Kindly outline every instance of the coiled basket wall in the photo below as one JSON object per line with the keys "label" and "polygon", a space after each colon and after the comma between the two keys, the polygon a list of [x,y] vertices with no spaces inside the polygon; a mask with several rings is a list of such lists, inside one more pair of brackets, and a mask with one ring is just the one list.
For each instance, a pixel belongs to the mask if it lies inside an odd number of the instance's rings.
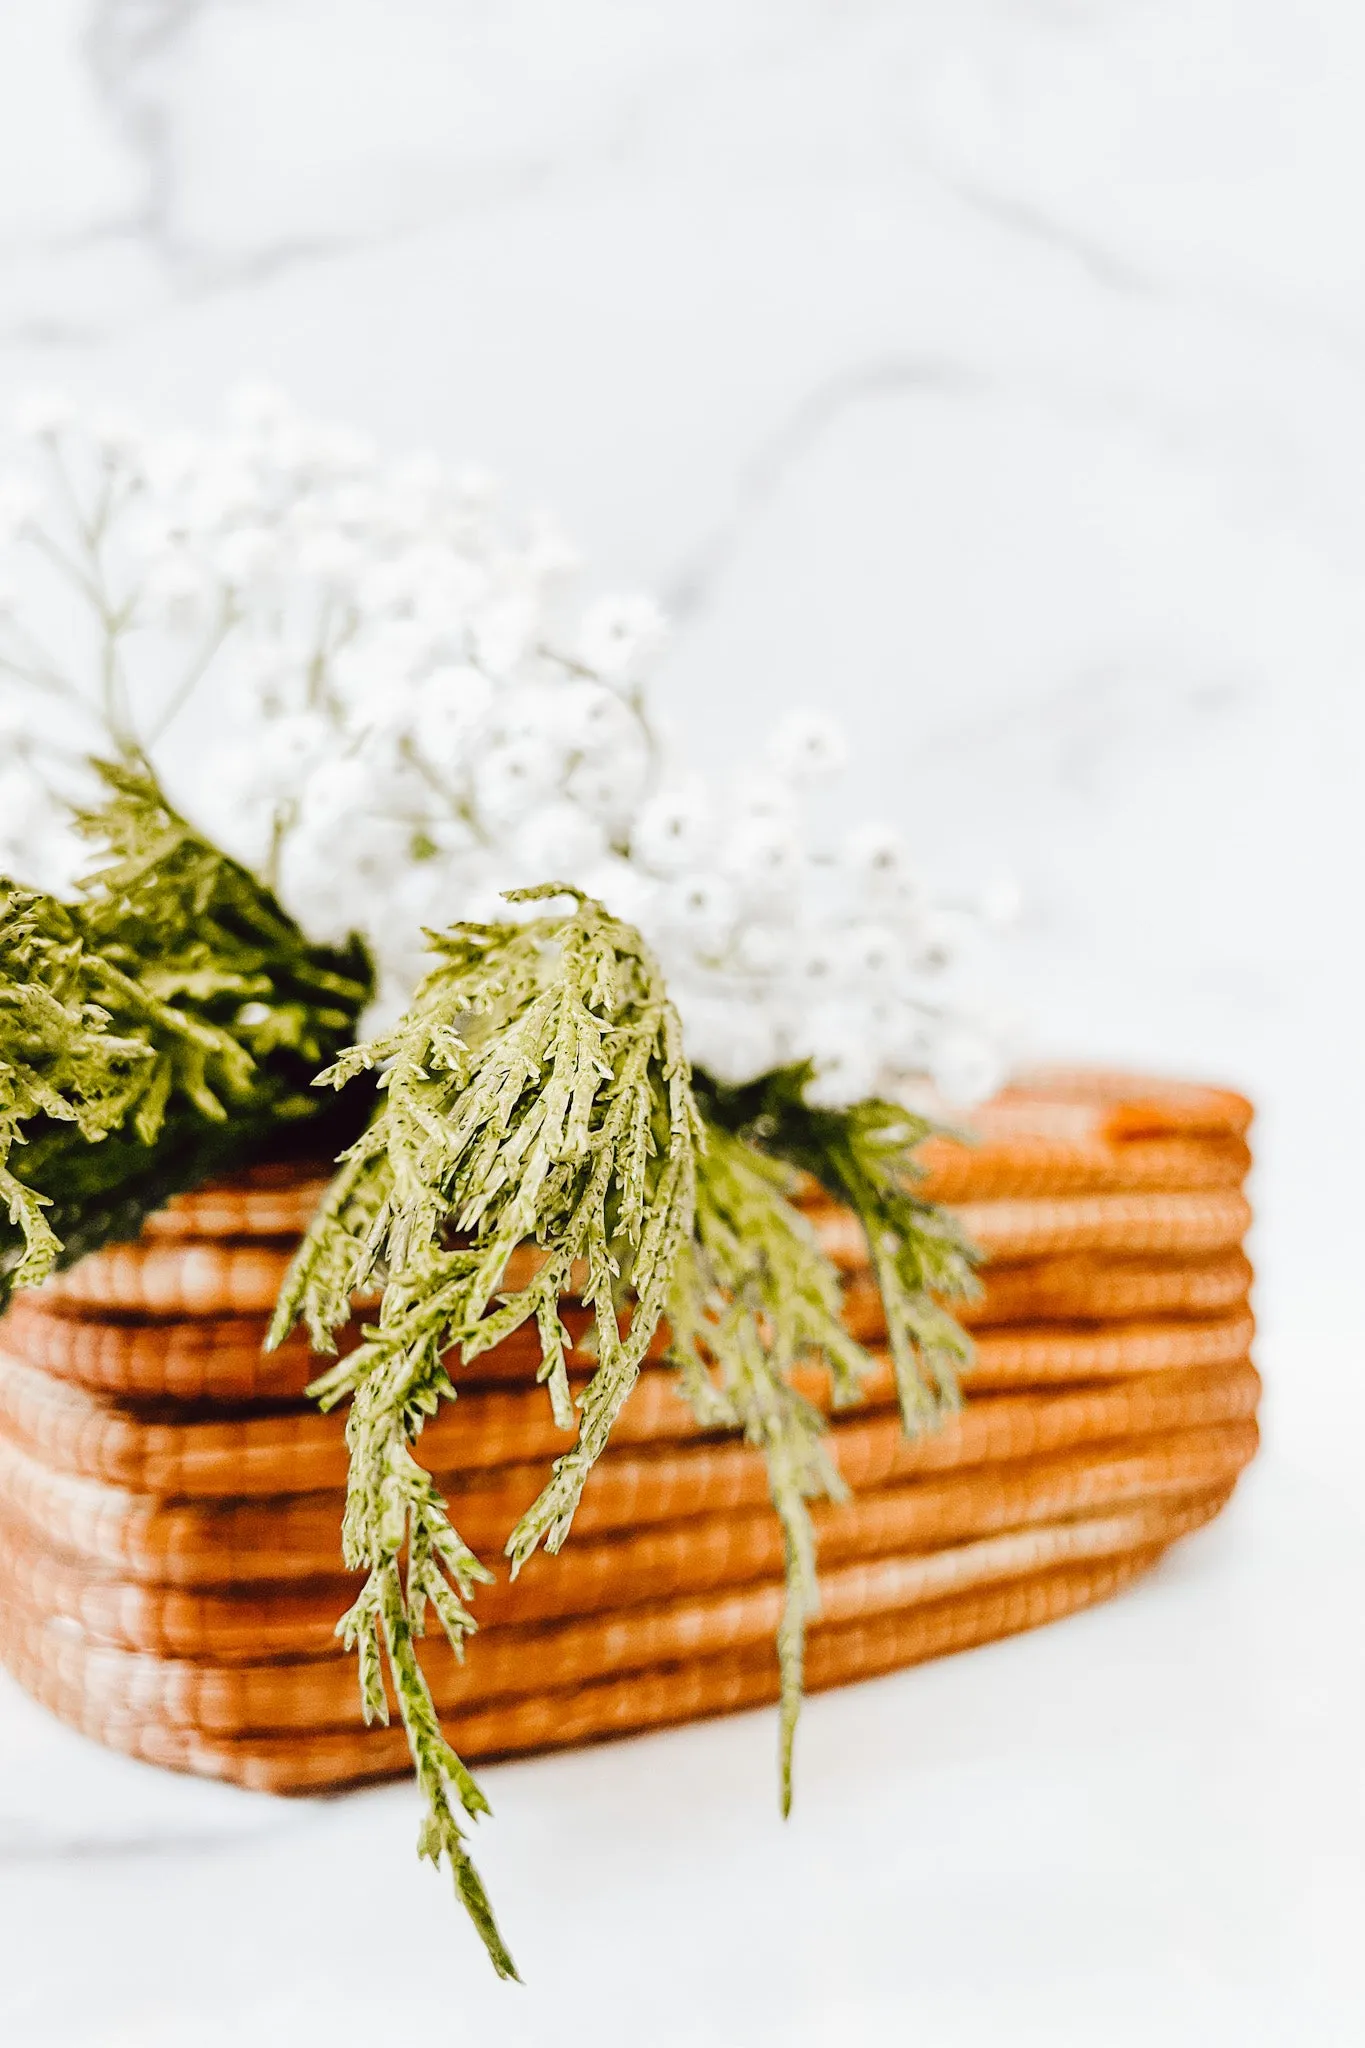
{"label": "coiled basket wall", "polygon": [[[974,1118],[978,1143],[928,1145],[926,1194],[953,1206],[986,1258],[984,1298],[965,1312],[977,1344],[961,1414],[915,1440],[902,1434],[889,1366],[830,1428],[850,1499],[816,1508],[823,1607],[807,1650],[807,1687],[830,1687],[1048,1622],[1118,1592],[1224,1505],[1258,1442],[1246,1234],[1249,1105],[1227,1091],[1099,1073],[1050,1071],[1011,1086]],[[342,1418],[318,1414],[303,1393],[317,1365],[297,1338],[269,1357],[260,1348],[278,1284],[322,1186],[318,1174],[264,1167],[172,1202],[131,1245],[107,1248],[15,1304],[0,1327],[0,1656],[19,1681],[60,1716],[105,1743],[150,1760],[280,1792],[336,1786],[406,1768],[402,1730],[363,1727],[354,1672],[332,1629],[353,1595],[338,1550],[346,1454]],[[758,1453],[700,1433],[662,1365],[647,1368],[585,1493],[568,1546],[479,1592],[479,1630],[462,1665],[436,1640],[423,1657],[456,1746],[470,1760],[641,1730],[775,1699],[783,1550]],[[425,1431],[418,1453],[448,1488],[459,1530],[489,1564],[568,1438],[553,1425],[529,1331],[459,1373],[460,1399]],[[880,1315],[854,1219],[812,1200],[818,1234],[848,1274],[847,1318],[875,1351]],[[824,1400],[823,1376],[812,1369],[805,1391]]]}

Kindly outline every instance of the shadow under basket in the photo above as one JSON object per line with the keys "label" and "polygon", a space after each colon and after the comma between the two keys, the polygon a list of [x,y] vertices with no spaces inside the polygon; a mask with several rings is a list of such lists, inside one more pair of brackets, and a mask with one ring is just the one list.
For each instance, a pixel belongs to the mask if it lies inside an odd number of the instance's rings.
{"label": "shadow under basket", "polygon": [[[1223,1506],[1258,1443],[1246,1235],[1249,1105],[1226,1091],[1096,1072],[1043,1071],[1020,1080],[976,1114],[974,1146],[935,1140],[923,1149],[928,1197],[951,1205],[984,1255],[985,1295],[964,1313],[976,1343],[961,1413],[913,1440],[903,1435],[861,1236],[850,1215],[814,1198],[808,1213],[846,1278],[848,1325],[878,1358],[862,1405],[831,1418],[830,1439],[851,1497],[816,1507],[822,1607],[807,1640],[806,1687],[818,1691],[1042,1625],[1117,1593]],[[339,1560],[345,1453],[342,1417],[319,1415],[303,1395],[317,1365],[297,1338],[269,1357],[260,1349],[275,1291],[322,1189],[320,1170],[261,1168],[171,1202],[132,1244],[108,1248],[16,1302],[0,1327],[0,1658],[31,1693],[89,1736],[148,1760],[275,1791],[322,1790],[407,1769],[402,1729],[363,1726],[354,1668],[333,1632],[356,1587]],[[532,1331],[456,1373],[461,1396],[428,1427],[417,1450],[447,1490],[460,1533],[500,1575],[477,1595],[478,1630],[462,1664],[435,1638],[422,1656],[452,1742],[469,1761],[624,1734],[776,1700],[783,1550],[760,1456],[744,1444],[699,1432],[663,1364],[650,1360],[584,1493],[568,1545],[507,1580],[501,1545],[570,1437],[553,1426]],[[802,1390],[827,1403],[824,1375],[810,1369]],[[580,1385],[592,1361],[574,1353]]]}

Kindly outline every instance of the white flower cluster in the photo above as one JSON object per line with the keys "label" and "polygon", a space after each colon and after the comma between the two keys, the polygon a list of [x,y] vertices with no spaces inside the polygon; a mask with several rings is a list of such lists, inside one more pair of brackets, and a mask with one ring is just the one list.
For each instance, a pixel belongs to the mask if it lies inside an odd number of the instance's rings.
{"label": "white flower cluster", "polygon": [[[59,399],[31,400],[18,423],[32,446],[30,467],[0,478],[0,864],[35,866],[58,812],[41,794],[74,730],[32,706],[90,714],[93,747],[141,747],[184,803],[227,847],[270,873],[290,909],[319,941],[361,929],[380,964],[383,1009],[399,1007],[423,966],[423,927],[506,914],[501,891],[550,879],[574,882],[641,926],[664,962],[694,1061],[725,1082],[743,1082],[795,1059],[814,1062],[813,1098],[836,1105],[931,1078],[952,1101],[972,1100],[999,1078],[990,1032],[944,998],[948,972],[980,915],[929,902],[896,830],[863,825],[840,844],[818,844],[807,819],[806,792],[845,768],[840,731],[819,714],[790,713],[748,772],[707,782],[676,772],[648,719],[642,686],[664,638],[662,617],[646,598],[578,602],[575,557],[546,521],[513,532],[482,476],[453,473],[433,458],[386,463],[361,436],[301,421],[273,391],[239,393],[226,433],[158,438],[119,418],[79,424]],[[84,596],[94,642],[56,654],[27,605],[46,579]],[[69,619],[69,594],[48,611]]]}

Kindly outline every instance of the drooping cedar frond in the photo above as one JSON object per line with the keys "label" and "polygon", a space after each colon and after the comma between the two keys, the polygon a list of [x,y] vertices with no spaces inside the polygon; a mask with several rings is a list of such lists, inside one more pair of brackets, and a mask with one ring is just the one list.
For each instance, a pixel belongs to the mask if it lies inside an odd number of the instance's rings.
{"label": "drooping cedar frond", "polygon": [[[456,1397],[444,1357],[474,1358],[530,1320],[539,1328],[544,1380],[557,1422],[578,1434],[507,1541],[514,1572],[541,1541],[556,1550],[567,1535],[584,1483],[634,1382],[665,1309],[679,1252],[692,1234],[699,1127],[676,1015],[656,963],[637,932],[592,899],[549,885],[511,899],[528,903],[573,893],[577,907],[520,924],[462,925],[432,941],[438,962],[391,1033],[344,1056],[328,1077],[339,1083],[382,1067],[378,1112],[345,1161],[285,1283],[271,1335],[275,1343],[302,1317],[320,1347],[331,1348],[355,1292],[383,1281],[380,1319],[315,1389],[326,1406],[349,1396],[350,1469],[344,1531],[345,1561],[369,1576],[344,1628],[359,1649],[366,1714],[385,1712],[379,1669],[382,1643],[429,1811],[420,1846],[437,1861],[444,1852],[498,1970],[512,1972],[454,1814],[484,1811],[482,1795],[440,1734],[430,1693],[413,1648],[430,1601],[458,1650],[472,1622],[464,1603],[481,1569],[453,1530],[438,1490],[412,1456],[411,1443],[442,1398]],[[571,1288],[594,1313],[598,1366],[575,1407],[570,1396],[559,1301]],[[507,1268],[529,1246],[534,1270],[515,1282]]]}

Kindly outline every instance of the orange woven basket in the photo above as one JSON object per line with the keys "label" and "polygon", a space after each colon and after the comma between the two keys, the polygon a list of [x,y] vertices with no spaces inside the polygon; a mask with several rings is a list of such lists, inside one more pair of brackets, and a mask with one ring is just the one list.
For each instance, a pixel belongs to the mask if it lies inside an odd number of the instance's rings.
{"label": "orange woven basket", "polygon": [[[854,1221],[810,1191],[811,1220],[847,1278],[846,1321],[875,1359],[862,1407],[832,1417],[829,1439],[851,1497],[815,1507],[823,1604],[807,1645],[807,1685],[818,1690],[1039,1625],[1120,1591],[1171,1543],[1218,1513],[1257,1446],[1244,1198],[1249,1106],[1221,1091],[1104,1074],[1051,1073],[1012,1086],[978,1115],[976,1144],[931,1141],[926,1193],[952,1204],[987,1259],[963,1410],[935,1432],[907,1440],[898,1417],[877,1296]],[[402,1732],[362,1726],[354,1674],[332,1631],[354,1591],[340,1560],[344,1425],[303,1398],[316,1364],[296,1338],[267,1358],[260,1345],[279,1280],[324,1184],[319,1173],[269,1167],[176,1199],[130,1244],[108,1248],[14,1305],[0,1329],[0,1657],[38,1699],[97,1739],[150,1760],[281,1791],[339,1785],[406,1767]],[[584,1493],[569,1545],[479,1593],[480,1630],[462,1666],[437,1642],[423,1652],[435,1696],[461,1753],[475,1759],[615,1735],[774,1700],[783,1554],[760,1457],[743,1444],[701,1433],[657,1355],[650,1360]],[[430,1424],[417,1450],[450,1494],[458,1527],[490,1564],[569,1436],[554,1427],[529,1330],[457,1374],[461,1398]],[[828,1407],[825,1375],[808,1368],[801,1390]],[[565,1323],[581,1338],[585,1318],[569,1304]]]}

